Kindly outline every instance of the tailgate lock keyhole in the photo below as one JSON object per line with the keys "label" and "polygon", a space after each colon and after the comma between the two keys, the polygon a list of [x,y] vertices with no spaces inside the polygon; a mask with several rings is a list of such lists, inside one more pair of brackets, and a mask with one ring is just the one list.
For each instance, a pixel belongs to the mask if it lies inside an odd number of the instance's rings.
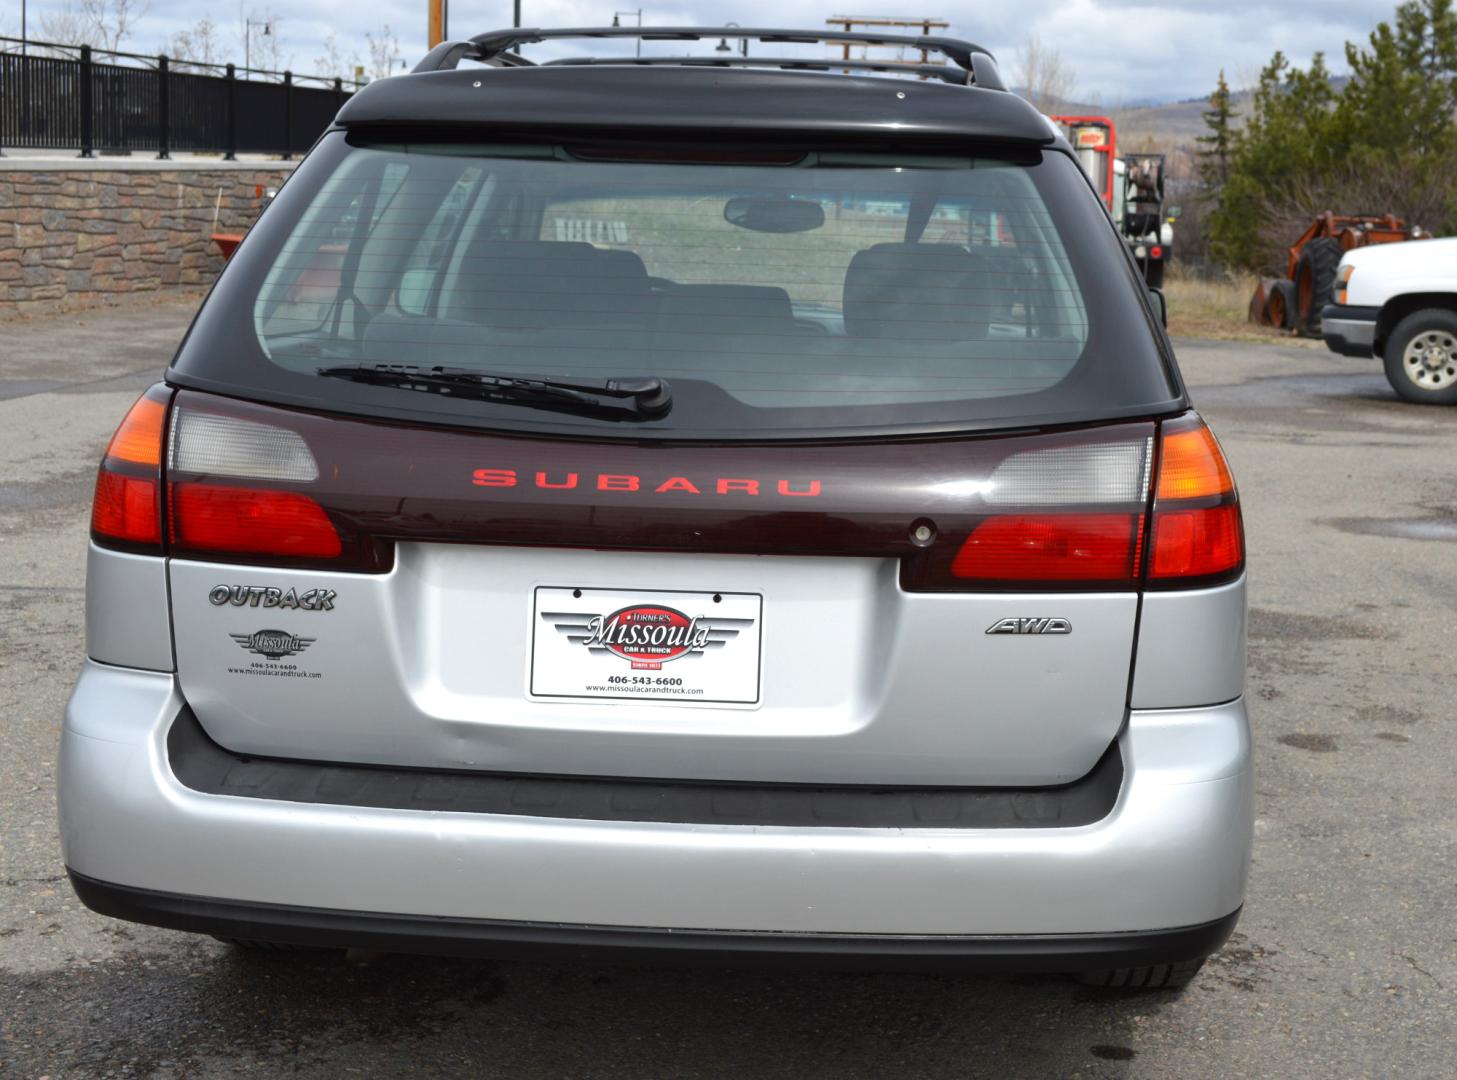
{"label": "tailgate lock keyhole", "polygon": [[936,537],[935,523],[927,519],[919,519],[911,524],[910,531],[910,541],[918,547],[926,547],[933,543]]}

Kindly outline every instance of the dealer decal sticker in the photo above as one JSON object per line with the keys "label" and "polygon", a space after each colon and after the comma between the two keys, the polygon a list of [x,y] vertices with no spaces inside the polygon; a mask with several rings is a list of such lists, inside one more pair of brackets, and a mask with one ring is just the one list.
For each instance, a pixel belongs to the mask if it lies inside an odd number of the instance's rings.
{"label": "dealer decal sticker", "polygon": [[756,594],[699,592],[627,591],[541,587],[535,591],[530,682],[531,696],[647,700],[745,705],[757,704],[759,698],[761,597]]}
{"label": "dealer decal sticker", "polygon": [[230,674],[286,678],[316,679],[321,677],[321,672],[304,670],[290,659],[307,650],[318,639],[311,637],[302,637],[281,629],[262,629],[249,634],[233,633],[228,634],[242,649],[263,659],[254,660],[243,666],[227,668]]}

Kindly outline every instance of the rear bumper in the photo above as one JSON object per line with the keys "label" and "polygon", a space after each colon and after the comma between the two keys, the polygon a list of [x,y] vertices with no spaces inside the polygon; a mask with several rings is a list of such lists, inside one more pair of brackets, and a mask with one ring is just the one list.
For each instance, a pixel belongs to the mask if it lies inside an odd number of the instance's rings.
{"label": "rear bumper", "polygon": [[1230,937],[1240,912],[1209,923],[1172,930],[1122,934],[1014,936],[777,934],[589,926],[394,915],[233,902],[183,896],[99,882],[71,872],[72,885],[88,908],[115,918],[230,938],[317,946],[456,956],[521,954],[535,958],[584,955],[710,963],[786,963],[819,967],[977,971],[1052,972],[1111,969],[1176,962],[1211,955]]}
{"label": "rear bumper", "polygon": [[1120,741],[1125,777],[1112,811],[1097,822],[1066,828],[914,829],[723,825],[591,820],[307,803],[197,792],[181,783],[168,764],[167,735],[184,706],[171,676],[87,663],[66,712],[59,775],[62,848],[83,900],[105,913],[186,929],[285,940],[326,940],[457,951],[449,942],[557,939],[576,946],[580,934],[619,934],[694,949],[767,937],[788,952],[941,952],[994,957],[994,966],[1017,966],[1124,946],[1125,957],[1147,946],[1126,936],[1158,932],[1148,941],[1200,954],[1218,946],[1243,898],[1252,827],[1250,741],[1243,701],[1201,709],[1135,711]]}
{"label": "rear bumper", "polygon": [[1373,356],[1375,336],[1379,310],[1375,308],[1356,307],[1331,304],[1323,308],[1321,314],[1321,326],[1323,339],[1331,350],[1342,355],[1361,357]]}

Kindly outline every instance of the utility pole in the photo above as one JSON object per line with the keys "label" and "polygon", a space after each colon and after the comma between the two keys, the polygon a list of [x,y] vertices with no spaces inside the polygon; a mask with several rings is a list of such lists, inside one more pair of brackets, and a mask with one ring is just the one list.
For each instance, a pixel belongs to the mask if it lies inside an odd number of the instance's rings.
{"label": "utility pole", "polygon": [[448,38],[448,0],[429,0],[428,13],[428,37],[429,47],[433,48]]}

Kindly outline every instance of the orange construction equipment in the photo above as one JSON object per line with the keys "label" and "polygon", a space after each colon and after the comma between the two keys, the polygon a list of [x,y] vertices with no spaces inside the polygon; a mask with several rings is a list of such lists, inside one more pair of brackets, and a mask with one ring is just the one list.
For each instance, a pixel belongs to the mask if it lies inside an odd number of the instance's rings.
{"label": "orange construction equipment", "polygon": [[1360,247],[1429,238],[1430,234],[1418,226],[1407,226],[1403,220],[1392,215],[1342,215],[1326,212],[1317,217],[1289,250],[1286,278],[1260,280],[1249,306],[1250,322],[1319,336],[1321,309],[1331,301],[1337,268],[1344,252]]}

